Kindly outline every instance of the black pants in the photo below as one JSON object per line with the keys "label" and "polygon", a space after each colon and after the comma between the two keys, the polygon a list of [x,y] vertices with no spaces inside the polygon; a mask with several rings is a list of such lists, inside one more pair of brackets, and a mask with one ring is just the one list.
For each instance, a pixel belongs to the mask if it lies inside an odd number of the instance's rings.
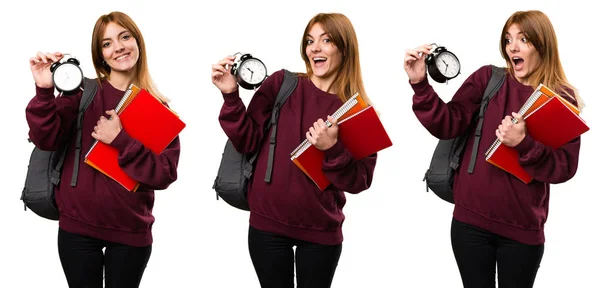
{"label": "black pants", "polygon": [[529,245],[514,241],[458,221],[453,218],[451,228],[451,238],[453,250],[462,279],[465,288],[495,288],[495,278],[496,265],[498,270],[498,282],[499,288],[532,288],[541,262],[544,250],[544,245]]}
{"label": "black pants", "polygon": [[[294,259],[296,263],[297,283],[297,288],[330,288],[338,262],[341,254],[342,244],[330,246],[323,245],[297,240],[258,230],[250,226],[248,239],[250,255],[262,288],[294,288]],[[296,251],[294,256],[293,246],[296,246]]]}
{"label": "black pants", "polygon": [[103,267],[104,271],[106,288],[114,288],[118,287],[129,288],[138,288],[151,253],[151,246],[143,247],[134,247],[105,241],[78,235],[59,229],[58,238],[58,247],[60,260],[69,286],[71,288],[103,288]]}

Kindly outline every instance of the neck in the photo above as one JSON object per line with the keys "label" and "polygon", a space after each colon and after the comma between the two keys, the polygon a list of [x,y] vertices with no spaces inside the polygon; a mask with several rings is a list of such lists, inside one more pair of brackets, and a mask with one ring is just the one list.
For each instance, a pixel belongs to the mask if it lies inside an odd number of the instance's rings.
{"label": "neck", "polygon": [[108,79],[108,82],[115,88],[122,91],[125,91],[133,81],[134,77],[134,73],[127,73],[115,72],[113,71]]}
{"label": "neck", "polygon": [[311,79],[311,80],[316,87],[325,92],[327,92],[332,94],[336,94],[335,88],[331,90],[333,82],[336,76],[337,75],[332,75],[326,78],[319,77],[312,74]]}

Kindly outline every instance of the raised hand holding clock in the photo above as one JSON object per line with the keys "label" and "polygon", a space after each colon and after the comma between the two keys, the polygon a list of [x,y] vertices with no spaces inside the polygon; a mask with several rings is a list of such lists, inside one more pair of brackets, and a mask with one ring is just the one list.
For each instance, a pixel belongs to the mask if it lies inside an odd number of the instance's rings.
{"label": "raised hand holding clock", "polygon": [[30,67],[36,85],[41,88],[49,88],[53,87],[52,73],[50,70],[50,66],[54,63],[60,61],[64,56],[61,52],[47,53],[38,52],[36,56],[29,58]]}
{"label": "raised hand holding clock", "polygon": [[413,49],[407,50],[404,59],[404,66],[410,80],[410,83],[415,84],[424,80],[428,71],[431,78],[438,83],[444,83],[456,77],[460,74],[460,63],[456,55],[449,51],[445,48],[434,43],[430,44],[426,44]]}
{"label": "raised hand holding clock", "polygon": [[39,52],[35,57],[30,58],[30,66],[36,85],[41,88],[50,88],[53,86],[63,95],[72,95],[77,93],[82,88],[83,80],[83,73],[79,65],[79,61],[75,58],[69,58],[65,61],[60,61],[67,55],[60,52],[50,53],[43,53]]}

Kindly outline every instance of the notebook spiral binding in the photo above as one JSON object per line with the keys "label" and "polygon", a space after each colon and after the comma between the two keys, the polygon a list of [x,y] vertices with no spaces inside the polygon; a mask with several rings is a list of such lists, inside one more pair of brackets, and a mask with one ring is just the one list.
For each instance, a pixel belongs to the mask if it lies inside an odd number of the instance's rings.
{"label": "notebook spiral binding", "polygon": [[[356,99],[360,93],[355,93],[352,97],[347,100],[340,108],[333,113],[332,118],[337,120],[357,104],[358,104],[358,100]],[[304,139],[304,141],[295,149],[291,153],[291,159],[293,160],[303,153],[309,148],[311,144],[308,139]],[[327,127],[331,127],[331,123],[327,120],[325,123]]]}

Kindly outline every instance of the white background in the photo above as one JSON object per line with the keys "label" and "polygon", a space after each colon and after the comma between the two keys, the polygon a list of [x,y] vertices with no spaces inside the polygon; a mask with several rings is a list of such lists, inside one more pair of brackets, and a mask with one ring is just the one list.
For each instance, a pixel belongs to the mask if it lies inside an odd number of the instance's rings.
{"label": "white background", "polygon": [[[0,78],[2,89],[2,150],[0,208],[1,234],[0,279],[3,287],[66,287],[56,245],[57,224],[25,211],[19,199],[32,146],[27,140],[28,127],[25,118],[25,107],[36,91],[27,60],[39,51],[73,53],[79,60],[86,76],[95,77],[91,61],[90,44],[93,25],[100,15],[116,10],[129,14],[139,26],[145,38],[150,70],[161,91],[172,100],[171,105],[188,125],[181,135],[181,154],[178,180],[167,189],[156,193],[153,251],[141,287],[259,287],[247,248],[248,213],[234,209],[222,201],[216,201],[213,186],[225,138],[217,119],[223,98],[210,79],[211,65],[226,55],[238,52],[248,52],[263,60],[271,73],[282,68],[305,71],[299,52],[304,26],[317,12],[342,12],[351,19],[358,35],[363,76],[367,93],[375,103],[394,145],[380,153],[372,187],[359,195],[348,195],[343,250],[332,287],[462,287],[450,244],[451,205],[426,192],[422,179],[437,141],[417,121],[411,109],[413,94],[402,66],[404,50],[434,41],[454,52],[461,60],[462,74],[447,85],[432,84],[443,99],[449,100],[467,76],[484,64],[504,65],[498,46],[504,21],[516,10],[541,9],[551,18],[558,37],[560,56],[568,78],[578,89],[589,107],[581,114],[592,129],[582,137],[579,169],[575,177],[566,183],[552,186],[550,214],[546,227],[546,249],[535,287],[588,287],[597,281],[600,254],[596,243],[599,197],[596,172],[599,120],[597,78],[597,29],[600,25],[596,11],[582,1],[525,1],[467,2],[442,0],[398,3],[378,1],[214,1],[204,2],[171,0],[148,3],[144,1],[15,1],[3,2],[0,14],[2,68]],[[252,96],[251,91],[242,91],[246,103]]]}

